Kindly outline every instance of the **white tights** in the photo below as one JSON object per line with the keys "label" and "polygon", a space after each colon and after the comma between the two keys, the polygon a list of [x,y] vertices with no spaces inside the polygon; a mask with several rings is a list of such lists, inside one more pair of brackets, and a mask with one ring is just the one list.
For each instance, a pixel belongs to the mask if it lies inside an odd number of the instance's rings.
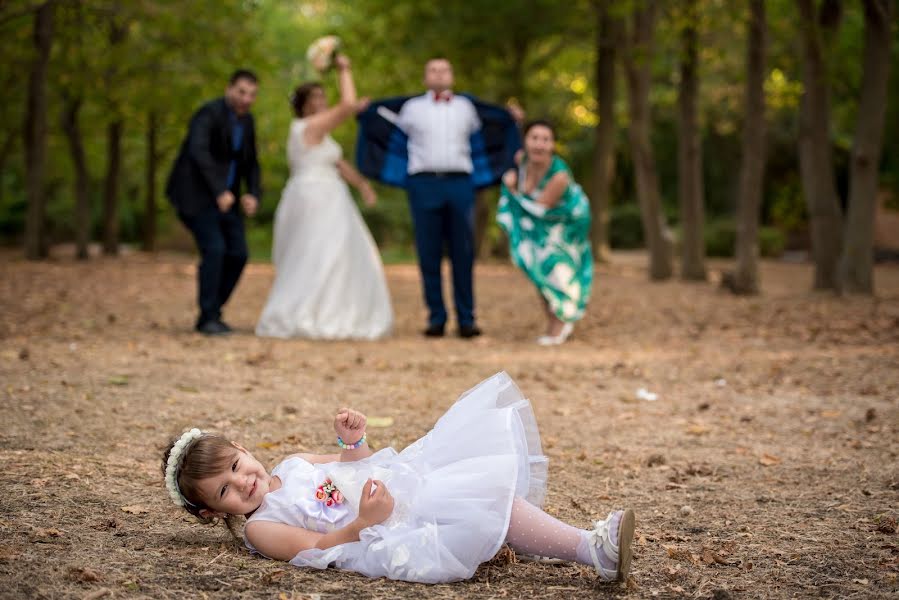
{"label": "white tights", "polygon": [[[513,502],[510,523],[506,540],[516,553],[555,558],[593,566],[587,535],[588,531],[577,528],[562,522],[521,498],[516,497]],[[618,566],[602,552],[597,552],[600,562],[604,568],[613,570]],[[617,516],[610,525],[613,531],[617,531],[618,521]]]}

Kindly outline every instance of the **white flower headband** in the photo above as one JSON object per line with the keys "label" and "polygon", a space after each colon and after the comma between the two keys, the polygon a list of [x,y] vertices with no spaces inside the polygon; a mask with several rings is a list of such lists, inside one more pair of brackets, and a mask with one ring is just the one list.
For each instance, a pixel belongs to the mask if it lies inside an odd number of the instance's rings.
{"label": "white flower headband", "polygon": [[166,481],[166,486],[172,500],[176,506],[194,505],[183,496],[178,485],[178,472],[183,454],[186,447],[192,442],[204,434],[200,429],[194,428],[185,432],[173,446],[169,454],[166,465],[165,477]]}

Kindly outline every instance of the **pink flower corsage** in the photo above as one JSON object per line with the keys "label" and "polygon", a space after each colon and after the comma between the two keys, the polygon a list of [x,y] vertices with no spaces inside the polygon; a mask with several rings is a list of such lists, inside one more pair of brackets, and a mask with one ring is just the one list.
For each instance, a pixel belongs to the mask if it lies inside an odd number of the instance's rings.
{"label": "pink flower corsage", "polygon": [[342,494],[331,481],[330,479],[326,479],[325,482],[316,489],[315,496],[316,500],[323,503],[328,507],[343,503],[344,499]]}

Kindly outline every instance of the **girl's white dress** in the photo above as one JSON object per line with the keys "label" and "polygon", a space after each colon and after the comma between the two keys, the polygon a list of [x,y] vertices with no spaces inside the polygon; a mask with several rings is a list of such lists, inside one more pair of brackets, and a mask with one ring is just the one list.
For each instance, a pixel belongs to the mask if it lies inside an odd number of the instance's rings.
{"label": "girl's white dress", "polygon": [[292,122],[288,139],[288,156],[291,173],[275,213],[272,260],[276,271],[276,278],[256,328],[257,336],[282,338],[299,337],[323,339],[374,339],[387,335],[392,327],[393,313],[380,255],[372,237],[336,166],[343,153],[340,146],[329,134],[317,145],[309,146],[302,141],[307,121],[297,118]]}
{"label": "girl's white dress", "polygon": [[[369,576],[427,583],[448,582],[471,578],[479,564],[492,558],[503,544],[508,529],[513,499],[517,496],[542,507],[546,485],[547,461],[541,450],[539,434],[531,406],[508,375],[502,371],[463,394],[426,435],[399,453],[388,447],[361,461],[313,465],[297,457],[288,458],[271,472],[282,480],[282,487],[266,495],[261,506],[248,521],[273,521],[324,533],[345,526],[355,518],[362,486],[368,477],[384,481],[395,501],[394,514],[385,522],[362,530],[359,541],[328,548],[303,550],[290,561],[292,565],[325,568],[332,565]],[[316,488],[329,477],[348,499],[343,503],[329,507],[315,499]]]}

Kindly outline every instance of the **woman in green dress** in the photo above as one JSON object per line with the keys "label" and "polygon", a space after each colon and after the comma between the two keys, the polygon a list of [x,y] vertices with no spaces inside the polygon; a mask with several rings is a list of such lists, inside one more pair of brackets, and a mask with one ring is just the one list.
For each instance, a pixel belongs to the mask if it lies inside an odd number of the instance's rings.
{"label": "woman in green dress", "polygon": [[542,345],[556,345],[565,342],[573,331],[574,323],[581,319],[590,296],[593,272],[589,237],[590,225],[589,200],[573,177],[566,163],[555,154],[555,131],[547,121],[535,121],[526,125],[524,132],[524,152],[517,167],[504,175],[496,220],[508,236],[512,260],[536,286],[542,298],[547,319],[546,332],[536,341]]}

